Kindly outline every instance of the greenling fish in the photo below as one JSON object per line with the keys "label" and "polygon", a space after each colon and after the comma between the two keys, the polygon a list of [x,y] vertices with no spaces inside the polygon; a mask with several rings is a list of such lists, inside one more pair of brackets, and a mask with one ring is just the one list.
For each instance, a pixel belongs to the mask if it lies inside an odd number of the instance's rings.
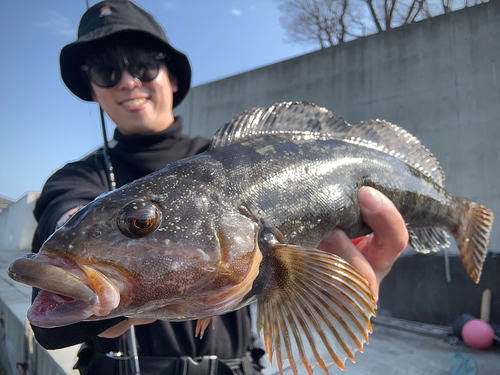
{"label": "greenling fish", "polygon": [[404,217],[410,233],[410,243],[418,252],[431,252],[449,244],[447,232],[454,238],[466,269],[473,281],[478,282],[485,257],[493,216],[488,208],[464,198],[455,198],[444,190],[444,175],[435,158],[408,132],[383,120],[370,121],[351,126],[327,110],[308,103],[281,103],[267,109],[258,108],[247,111],[219,129],[207,152],[172,164],[159,171],[97,198],[82,209],[48,239],[38,253],[16,260],[9,268],[9,277],[42,290],[27,313],[31,324],[42,327],[53,327],[120,316],[162,319],[171,321],[198,320],[200,332],[204,330],[211,318],[258,300],[257,324],[271,357],[273,352],[281,372],[283,360],[288,359],[295,373],[302,363],[309,372],[318,365],[328,372],[327,367],[334,363],[343,369],[346,358],[354,359],[355,350],[361,350],[371,331],[370,317],[375,314],[376,304],[366,280],[343,259],[316,249],[323,236],[334,227],[339,227],[352,238],[370,233],[370,228],[362,222],[356,195],[362,186],[374,187],[390,198]]}

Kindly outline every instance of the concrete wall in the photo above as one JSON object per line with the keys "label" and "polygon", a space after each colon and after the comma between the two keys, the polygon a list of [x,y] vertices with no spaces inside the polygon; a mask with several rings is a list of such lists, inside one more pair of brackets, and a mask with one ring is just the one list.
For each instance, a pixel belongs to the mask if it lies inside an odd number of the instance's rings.
{"label": "concrete wall", "polygon": [[40,194],[33,192],[29,192],[5,209],[0,212],[0,249],[15,249],[30,250],[33,236],[37,224],[33,214],[35,203]]}
{"label": "concrete wall", "polygon": [[[500,143],[500,1],[493,0],[487,3],[319,51],[193,88],[187,98],[175,112],[184,116],[187,131],[192,135],[211,137],[221,125],[245,110],[257,106],[268,106],[281,101],[309,101],[325,107],[352,123],[373,118],[382,118],[397,124],[411,132],[437,156],[447,176],[447,189],[454,195],[467,197],[487,205],[500,218]],[[500,227],[495,223],[490,243],[490,250],[500,252]]]}
{"label": "concrete wall", "polygon": [[461,314],[470,314],[476,317],[480,317],[482,292],[488,288],[492,293],[490,322],[500,324],[500,254],[496,253],[488,256],[484,264],[480,282],[476,284],[471,281],[466,272],[459,257],[450,257],[450,269],[451,283],[447,282],[446,278],[444,257],[438,256],[416,254],[398,259],[393,268],[381,284],[378,314],[387,314],[394,317],[420,322],[444,325],[451,325]]}

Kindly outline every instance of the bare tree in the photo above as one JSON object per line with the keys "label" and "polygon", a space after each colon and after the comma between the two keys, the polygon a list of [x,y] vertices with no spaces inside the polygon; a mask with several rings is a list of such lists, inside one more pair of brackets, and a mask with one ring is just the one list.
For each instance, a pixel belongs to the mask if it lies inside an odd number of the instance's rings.
{"label": "bare tree", "polygon": [[351,7],[351,0],[278,0],[278,6],[284,15],[280,19],[281,24],[288,33],[288,41],[294,43],[309,43],[312,41],[318,42],[322,48],[328,47],[343,42],[349,36],[361,36],[352,33],[356,33],[357,29],[362,28],[362,22],[358,21],[355,9]]}
{"label": "bare tree", "polygon": [[[373,22],[378,32],[411,23],[431,16],[427,8],[427,0],[362,0],[366,5],[368,7],[372,22]],[[452,0],[441,0],[444,1],[454,1]]]}
{"label": "bare tree", "polygon": [[440,14],[450,12],[460,7],[478,4],[488,0],[440,0],[436,1],[428,0],[274,0],[278,3],[278,7],[283,14],[280,18],[280,22],[287,33],[287,42],[296,43],[318,43],[322,49],[365,35],[386,30],[408,24]]}

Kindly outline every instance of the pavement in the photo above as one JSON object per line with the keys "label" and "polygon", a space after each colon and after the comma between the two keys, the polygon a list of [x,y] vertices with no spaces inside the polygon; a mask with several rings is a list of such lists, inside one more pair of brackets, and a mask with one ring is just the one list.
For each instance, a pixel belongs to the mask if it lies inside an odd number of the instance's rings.
{"label": "pavement", "polygon": [[[373,333],[370,337],[370,343],[364,347],[364,353],[357,352],[355,356],[356,363],[346,362],[347,371],[343,372],[334,365],[329,367],[330,375],[340,374],[355,375],[500,375],[500,347],[493,347],[485,351],[473,350],[452,335],[451,327],[447,327],[411,322],[383,316],[373,319]],[[31,288],[13,281],[7,275],[7,268],[12,261],[26,253],[19,250],[0,250],[0,300],[19,321],[19,325],[23,327],[27,309],[30,303]],[[49,351],[50,358],[57,362],[65,374],[77,374],[72,368],[76,358],[77,345],[66,350]],[[6,369],[10,367],[5,358],[11,359],[13,349],[8,347],[10,342],[22,341],[24,330],[18,332],[19,337],[8,337],[10,327],[4,327],[6,332],[0,332],[0,362]],[[277,367],[273,368],[265,367],[264,375],[278,374]],[[294,374],[289,367],[285,367],[284,375]],[[306,370],[300,366],[298,375],[307,375]],[[325,374],[320,368],[315,368],[314,375]],[[39,371],[38,375],[52,375],[55,373]],[[267,356],[264,360],[268,362]]]}
{"label": "pavement", "polygon": [[[500,375],[500,348],[494,348],[487,351],[480,351],[471,349],[451,334],[451,329],[445,326],[440,334],[439,328],[422,324],[404,326],[407,322],[392,318],[380,319],[375,318],[373,332],[370,338],[370,344],[365,347],[364,353],[356,353],[356,363],[347,363],[347,375],[371,375],[375,374],[386,375],[442,375],[446,374],[459,375]],[[452,365],[456,364],[457,353],[461,354],[460,358],[472,357],[475,367],[475,372],[451,372]],[[335,368],[334,372],[330,370],[331,375],[343,372]],[[464,371],[468,363],[464,363]]]}
{"label": "pavement", "polygon": [[[342,371],[334,365],[329,367],[330,375],[340,374],[351,375],[500,375],[500,347],[493,347],[485,351],[474,350],[468,347],[452,334],[451,327],[445,327],[411,322],[399,319],[387,317],[373,318],[373,332],[370,336],[370,343],[364,346],[364,353],[356,352],[355,357],[356,363],[346,362],[346,372]],[[266,368],[263,372],[267,375],[278,374],[277,369]],[[323,370],[317,366],[314,370],[314,375],[320,375],[324,374]],[[307,371],[303,367],[299,367],[298,375],[306,375]],[[284,375],[294,375],[289,367],[284,371]]]}

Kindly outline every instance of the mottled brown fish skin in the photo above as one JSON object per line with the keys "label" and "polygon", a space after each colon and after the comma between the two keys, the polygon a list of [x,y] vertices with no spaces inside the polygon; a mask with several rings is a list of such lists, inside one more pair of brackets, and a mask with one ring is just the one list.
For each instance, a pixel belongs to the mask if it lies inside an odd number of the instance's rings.
{"label": "mottled brown fish skin", "polygon": [[[340,227],[352,238],[371,232],[361,219],[356,191],[363,186],[371,186],[381,191],[393,201],[410,227],[438,225],[451,233],[458,231],[462,224],[464,204],[421,173],[395,157],[383,152],[336,139],[314,139],[299,135],[263,135],[239,142],[172,164],[164,169],[99,198],[80,211],[43,246],[41,255],[58,254],[62,248],[67,257],[80,264],[91,265],[106,274],[123,289],[120,304],[111,316],[118,316],[126,310],[129,314],[197,299],[211,293],[219,293],[236,286],[248,276],[257,248],[255,240],[262,220],[272,223],[285,243],[314,248],[331,228]],[[130,223],[119,218],[131,206],[140,210],[144,206],[157,211],[161,222],[153,235],[134,238],[124,236],[122,226]],[[186,312],[158,310],[159,318],[176,320],[200,318],[200,312],[185,304]],[[258,219],[253,219],[241,212],[242,204]],[[255,294],[255,289],[245,297],[243,304]],[[215,311],[207,308],[207,316]]]}
{"label": "mottled brown fish skin", "polygon": [[221,164],[218,170],[224,171],[223,180],[231,181],[229,193],[250,208],[256,216],[271,221],[283,234],[288,243],[314,247],[318,245],[324,234],[334,227],[341,227],[352,239],[370,231],[361,221],[359,205],[357,201],[357,190],[363,186],[371,186],[381,191],[393,201],[409,226],[421,226],[438,225],[450,231],[457,230],[463,214],[462,202],[451,195],[425,175],[389,154],[340,140],[303,140],[290,136],[267,135],[224,148],[212,150],[209,157]]}
{"label": "mottled brown fish skin", "polygon": [[[195,159],[171,165],[164,171],[133,183],[110,194],[106,194],[82,209],[42,247],[40,254],[60,256],[59,249],[63,249],[67,257],[80,264],[90,265],[110,276],[119,285],[124,285],[120,304],[111,316],[119,316],[126,309],[129,314],[165,305],[175,305],[214,291],[222,292],[240,284],[248,275],[256,252],[255,243],[256,224],[249,218],[240,214],[233,201],[229,200],[210,163],[198,163]],[[162,218],[161,223],[154,236],[129,238],[120,231],[118,218],[125,208],[134,204],[139,206],[143,204],[156,206]],[[199,312],[181,312],[177,309],[172,312],[166,311],[162,313],[163,318],[174,320],[194,319],[199,317]],[[190,306],[185,303],[184,310]]]}
{"label": "mottled brown fish skin", "polygon": [[[460,229],[463,214],[462,203],[424,175],[391,155],[344,141],[333,139],[318,139],[289,135],[263,135],[175,163],[162,170],[103,197],[84,208],[63,228],[54,234],[43,253],[62,248],[81,263],[116,267],[129,285],[115,314],[120,314],[121,307],[154,305],[158,301],[170,304],[215,290],[219,291],[235,286],[247,276],[255,250],[255,239],[259,223],[241,213],[240,206],[244,205],[260,220],[270,221],[281,234],[286,243],[315,248],[326,233],[334,227],[342,228],[352,239],[371,232],[361,219],[356,191],[363,186],[370,186],[379,190],[395,203],[409,226],[438,225],[451,232]],[[139,202],[153,202],[161,210],[162,222],[155,235],[138,238],[125,238],[117,226],[117,215],[135,199]],[[165,309],[166,319],[174,319]],[[74,236],[77,225],[80,233]]]}
{"label": "mottled brown fish skin", "polygon": [[263,332],[265,345],[271,360],[274,351],[281,374],[283,361],[287,359],[295,375],[301,363],[310,375],[317,364],[326,372],[332,362],[345,369],[344,362],[367,343],[376,304],[369,284],[361,274],[343,259],[316,248],[325,234],[335,227],[342,228],[352,239],[372,231],[363,223],[357,198],[359,189],[364,186],[376,188],[392,200],[407,224],[410,245],[423,254],[449,245],[447,232],[455,238],[465,269],[477,284],[488,248],[488,240],[493,221],[493,213],[480,204],[467,199],[454,197],[444,190],[444,174],[432,154],[414,137],[403,129],[383,120],[372,120],[352,126],[326,109],[304,103],[279,103],[269,108],[253,108],[219,128],[207,152],[172,164],[159,171],[99,197],[79,211],[43,245],[39,253],[16,261],[9,267],[9,275],[16,280],[43,289],[28,311],[28,318],[35,326],[52,327],[121,316],[179,321],[198,319],[197,333],[203,334],[212,317],[237,309],[257,300],[257,330]]}

